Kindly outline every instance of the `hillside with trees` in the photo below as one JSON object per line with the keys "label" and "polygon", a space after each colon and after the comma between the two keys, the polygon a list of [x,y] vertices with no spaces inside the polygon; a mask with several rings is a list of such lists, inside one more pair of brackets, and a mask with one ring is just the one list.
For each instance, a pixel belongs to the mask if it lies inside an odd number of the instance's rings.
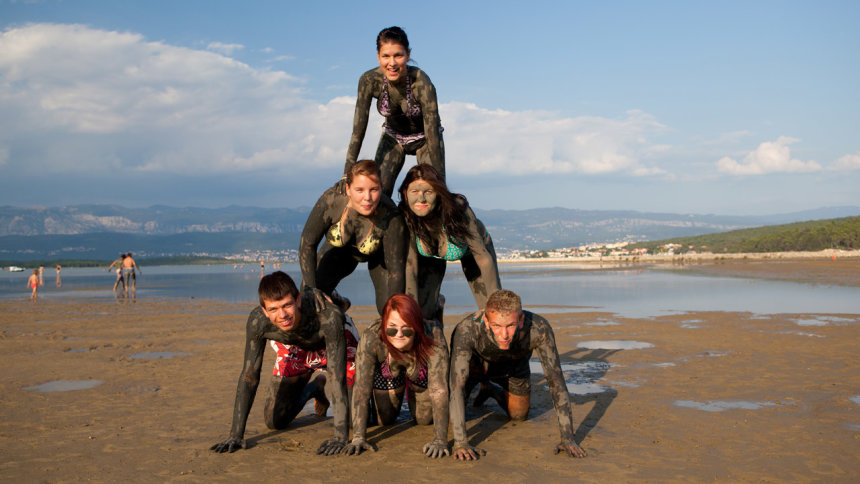
{"label": "hillside with trees", "polygon": [[842,218],[810,221],[737,230],[704,235],[643,242],[630,245],[628,248],[646,248],[651,253],[659,253],[672,244],[680,245],[682,251],[693,250],[697,252],[728,253],[753,253],[803,251],[818,251],[827,249],[860,250],[860,216]]}

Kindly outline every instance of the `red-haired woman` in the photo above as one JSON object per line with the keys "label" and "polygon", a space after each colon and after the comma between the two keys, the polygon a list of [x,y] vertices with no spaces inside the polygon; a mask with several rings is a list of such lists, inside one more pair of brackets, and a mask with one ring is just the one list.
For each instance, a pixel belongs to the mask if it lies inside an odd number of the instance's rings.
{"label": "red-haired woman", "polygon": [[447,443],[448,417],[448,379],[449,353],[441,326],[435,321],[424,320],[419,307],[412,297],[404,294],[396,294],[386,302],[382,317],[370,325],[361,337],[356,357],[356,377],[352,395],[353,441],[342,451],[347,454],[360,454],[363,450],[374,449],[365,439],[370,397],[374,400],[381,424],[388,425],[395,422],[399,414],[404,395],[408,389],[408,404],[413,417],[419,425],[434,424],[434,439],[422,447],[422,452],[429,457],[440,457],[450,455]]}

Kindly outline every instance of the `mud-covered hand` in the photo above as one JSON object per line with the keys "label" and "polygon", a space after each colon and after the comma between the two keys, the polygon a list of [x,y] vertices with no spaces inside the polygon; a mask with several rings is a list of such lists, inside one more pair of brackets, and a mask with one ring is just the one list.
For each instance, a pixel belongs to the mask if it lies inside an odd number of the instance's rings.
{"label": "mud-covered hand", "polygon": [[556,455],[562,452],[566,452],[570,457],[579,458],[586,457],[587,453],[578,445],[572,440],[569,440],[560,442],[556,447],[555,451]]}
{"label": "mud-covered hand", "polygon": [[453,457],[458,460],[478,460],[480,456],[485,456],[486,452],[482,449],[472,446],[467,443],[455,443],[453,451]]}
{"label": "mud-covered hand", "polygon": [[218,453],[231,453],[237,450],[242,449],[246,449],[247,447],[246,440],[232,437],[220,442],[215,444],[209,449]]}
{"label": "mud-covered hand", "polygon": [[340,453],[347,444],[343,441],[336,439],[331,439],[323,442],[318,448],[316,453],[322,455],[334,455]]}
{"label": "mud-covered hand", "polygon": [[427,457],[434,458],[439,458],[445,456],[449,456],[450,454],[447,443],[439,440],[434,440],[424,445],[422,451]]}
{"label": "mud-covered hand", "polygon": [[327,302],[331,304],[332,299],[322,291],[316,288],[312,289],[314,295],[315,309],[317,313],[323,311],[325,307]]}
{"label": "mud-covered hand", "polygon": [[351,443],[347,444],[341,452],[347,455],[358,455],[362,452],[366,450],[371,450],[375,452],[377,449],[367,442],[366,440],[358,438],[354,438]]}

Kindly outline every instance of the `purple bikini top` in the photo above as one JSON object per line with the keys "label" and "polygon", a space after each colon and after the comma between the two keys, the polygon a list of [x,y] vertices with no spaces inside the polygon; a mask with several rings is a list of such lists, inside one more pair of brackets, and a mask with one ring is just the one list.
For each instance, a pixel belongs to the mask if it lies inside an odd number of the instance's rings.
{"label": "purple bikini top", "polygon": [[[412,94],[411,81],[407,71],[406,80],[406,98],[407,108],[404,114],[410,118],[419,118],[423,115],[420,104],[416,102]],[[392,115],[391,105],[388,82],[387,78],[383,76],[383,86],[377,102],[377,108],[379,113],[384,117],[388,117]]]}

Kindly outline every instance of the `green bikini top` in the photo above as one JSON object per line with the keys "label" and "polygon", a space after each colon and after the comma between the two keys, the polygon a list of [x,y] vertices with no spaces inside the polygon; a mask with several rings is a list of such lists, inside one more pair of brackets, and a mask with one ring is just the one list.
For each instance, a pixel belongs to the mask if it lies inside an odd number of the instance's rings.
{"label": "green bikini top", "polygon": [[[342,213],[340,220],[327,231],[327,238],[329,243],[334,247],[344,247],[346,243],[343,236],[343,225],[349,210],[348,202]],[[377,251],[381,243],[381,239],[373,233],[374,225],[372,220],[370,227],[367,233],[361,242],[355,246],[359,253],[366,255],[370,255]]]}
{"label": "green bikini top", "polygon": [[420,255],[426,257],[449,261],[455,261],[459,260],[466,255],[469,251],[468,245],[460,246],[453,242],[443,227],[442,230],[442,234],[446,240],[446,248],[443,256],[437,256],[432,254],[428,254],[418,236],[415,237],[417,250]]}

